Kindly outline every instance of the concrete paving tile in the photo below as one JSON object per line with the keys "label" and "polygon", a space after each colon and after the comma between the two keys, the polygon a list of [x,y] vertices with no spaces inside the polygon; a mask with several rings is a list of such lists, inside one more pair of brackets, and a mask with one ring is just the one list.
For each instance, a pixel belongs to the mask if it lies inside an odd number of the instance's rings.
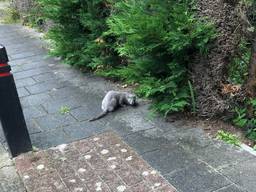
{"label": "concrete paving tile", "polygon": [[215,191],[213,192],[246,192],[246,190],[245,189],[241,189],[241,188],[234,184],[230,185],[229,185],[225,187]]}
{"label": "concrete paving tile", "polygon": [[68,114],[62,114],[56,113],[58,114],[49,114],[46,116],[40,117],[35,119],[39,126],[41,130],[46,131],[50,131],[60,127],[64,127],[75,123],[76,121],[73,117]]}
{"label": "concrete paving tile", "polygon": [[158,170],[164,175],[174,171],[177,170],[184,168],[197,161],[195,157],[191,155],[193,154],[188,153],[181,148],[179,147],[171,147],[168,150],[167,148],[160,150],[149,152],[142,155],[143,158],[154,168]]}
{"label": "concrete paving tile", "polygon": [[200,160],[207,162],[210,165],[217,169],[219,169],[226,166],[230,164],[236,164],[250,159],[255,158],[254,156],[245,151],[240,148],[230,145],[220,141],[216,141],[212,143],[214,144],[208,146],[204,148],[193,148],[196,150],[192,151]]}
{"label": "concrete paving tile", "polygon": [[29,77],[30,78],[27,78],[15,80],[16,87],[18,88],[31,85],[35,84],[37,82],[35,80]]}
{"label": "concrete paving tile", "polygon": [[45,73],[50,71],[50,69],[46,68],[36,68],[34,69],[33,69],[25,71],[15,73],[14,76],[16,80],[22,79],[30,77],[41,74]]}
{"label": "concrete paving tile", "polygon": [[31,135],[30,135],[33,146],[44,149],[55,146],[65,143],[68,143],[72,141],[72,139],[71,139],[64,133],[62,129],[55,129],[55,130],[47,132],[42,132]]}
{"label": "concrete paving tile", "polygon": [[97,134],[102,133],[108,130],[110,130],[110,128],[102,125],[103,124],[96,123],[92,123],[87,121],[83,121],[85,122],[71,124],[71,125],[63,127],[64,132],[74,141],[81,139],[83,139]]}
{"label": "concrete paving tile", "polygon": [[58,79],[56,75],[52,72],[49,72],[42,74],[31,77],[38,82],[43,82],[51,80],[57,80]]}
{"label": "concrete paving tile", "polygon": [[47,115],[47,114],[44,109],[40,106],[27,106],[29,107],[24,107],[23,110],[24,115],[27,120],[34,119],[32,118],[37,118]]}
{"label": "concrete paving tile", "polygon": [[5,167],[1,169],[0,170],[0,191],[3,192],[24,192],[26,191],[16,172],[15,167],[11,166],[12,167]]}
{"label": "concrete paving tile", "polygon": [[79,121],[83,121],[88,120],[92,118],[97,116],[102,113],[102,111],[100,107],[99,108],[98,104],[92,105],[94,104],[88,105],[90,104],[86,104],[86,105],[75,109],[70,112],[72,115],[73,116]]}
{"label": "concrete paving tile", "polygon": [[19,97],[23,97],[28,96],[31,94],[23,87],[19,88],[17,90]]}
{"label": "concrete paving tile", "polygon": [[185,168],[167,175],[166,176],[166,177],[170,183],[171,183],[177,188],[183,192],[211,192],[228,185],[232,183],[226,178],[227,177],[221,175],[214,170],[210,167],[203,163],[195,163]]}
{"label": "concrete paving tile", "polygon": [[29,119],[27,120],[26,121],[27,128],[29,132],[29,134],[32,134],[30,135],[38,133],[42,132],[42,131],[39,126],[34,119]]}
{"label": "concrete paving tile", "polygon": [[75,99],[73,98],[65,98],[63,99],[52,99],[42,104],[43,108],[49,113],[59,113],[61,112],[61,108],[66,107],[69,111],[69,113],[72,109],[77,108],[81,106],[81,103]]}
{"label": "concrete paving tile", "polygon": [[148,136],[142,132],[136,132],[132,134],[130,134],[124,138],[125,142],[127,142],[131,147],[135,148],[138,153],[141,154],[155,150],[160,149],[167,145],[169,145],[172,143],[167,140],[168,139],[162,138],[156,138]]}
{"label": "concrete paving tile", "polygon": [[31,95],[26,97],[20,98],[20,101],[23,107],[36,106],[38,106],[50,100],[52,98],[46,93],[39,93],[41,94]]}
{"label": "concrete paving tile", "polygon": [[232,165],[224,168],[219,171],[233,182],[240,186],[246,190],[250,192],[251,192],[255,191],[256,187],[256,164],[255,157],[254,159],[246,161],[241,162],[235,165]]}
{"label": "concrete paving tile", "polygon": [[29,86],[27,86],[26,89],[32,94],[37,94],[49,91],[54,89],[58,89],[66,86],[64,85],[66,84],[59,82],[58,82],[55,80],[48,80],[50,81],[42,82]]}

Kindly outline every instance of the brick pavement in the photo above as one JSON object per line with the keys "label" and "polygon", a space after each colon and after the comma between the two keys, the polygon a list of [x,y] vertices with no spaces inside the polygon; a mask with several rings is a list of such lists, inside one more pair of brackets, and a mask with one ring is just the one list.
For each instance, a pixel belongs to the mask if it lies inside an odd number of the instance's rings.
{"label": "brick pavement", "polygon": [[92,192],[100,191],[108,192],[112,191],[121,192],[175,192],[176,190],[155,170],[140,157],[138,155],[135,151],[122,141],[122,139],[112,132],[107,132],[105,133],[69,144],[63,144],[56,147],[44,151],[28,153],[20,156],[15,160],[17,169],[22,178],[28,192],[81,192],[88,191]]}

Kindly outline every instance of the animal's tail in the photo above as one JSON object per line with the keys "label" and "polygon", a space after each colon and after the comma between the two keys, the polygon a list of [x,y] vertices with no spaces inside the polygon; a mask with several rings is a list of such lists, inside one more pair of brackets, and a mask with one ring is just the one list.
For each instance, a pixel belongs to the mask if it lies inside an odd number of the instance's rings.
{"label": "animal's tail", "polygon": [[108,112],[106,111],[104,112],[103,112],[99,115],[98,116],[91,119],[88,121],[91,122],[97,120],[107,115]]}

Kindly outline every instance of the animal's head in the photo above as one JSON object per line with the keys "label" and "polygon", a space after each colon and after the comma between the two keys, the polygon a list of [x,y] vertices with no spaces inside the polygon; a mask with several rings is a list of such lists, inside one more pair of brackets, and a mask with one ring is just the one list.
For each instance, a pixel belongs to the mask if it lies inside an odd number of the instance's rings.
{"label": "animal's head", "polygon": [[132,106],[136,105],[136,95],[132,94],[129,93],[127,96],[127,101],[129,105],[134,105]]}

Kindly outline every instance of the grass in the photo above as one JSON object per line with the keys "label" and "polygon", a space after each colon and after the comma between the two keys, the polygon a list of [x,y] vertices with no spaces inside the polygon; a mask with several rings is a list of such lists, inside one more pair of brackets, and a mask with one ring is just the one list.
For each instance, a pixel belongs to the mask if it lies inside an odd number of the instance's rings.
{"label": "grass", "polygon": [[235,145],[236,146],[240,146],[241,144],[240,140],[239,140],[238,136],[235,135],[226,131],[221,130],[217,132],[216,138],[225,142],[229,144]]}
{"label": "grass", "polygon": [[68,106],[62,106],[59,111],[60,114],[64,115],[70,113],[70,109],[71,110]]}

